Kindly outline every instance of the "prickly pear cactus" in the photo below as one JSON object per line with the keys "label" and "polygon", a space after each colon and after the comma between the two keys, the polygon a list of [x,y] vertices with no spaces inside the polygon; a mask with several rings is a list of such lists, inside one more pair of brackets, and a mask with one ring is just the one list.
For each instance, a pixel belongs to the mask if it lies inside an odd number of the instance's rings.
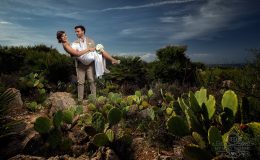
{"label": "prickly pear cactus", "polygon": [[184,136],[188,134],[189,133],[189,129],[186,123],[181,116],[172,116],[172,117],[168,119],[166,123],[167,127],[168,130],[172,133],[178,136]]}
{"label": "prickly pear cactus", "polygon": [[138,97],[141,97],[141,91],[135,91],[135,95]]}
{"label": "prickly pear cactus", "polygon": [[127,96],[127,103],[128,105],[132,105],[134,100],[133,96]]}
{"label": "prickly pear cactus", "polygon": [[153,108],[148,108],[147,111],[148,115],[151,119],[152,120],[156,119],[155,118],[155,112]]}
{"label": "prickly pear cactus", "polygon": [[217,127],[213,126],[211,126],[208,131],[208,141],[210,145],[211,145],[214,150],[215,151],[220,148],[223,148],[224,147],[223,144],[222,136],[220,132]]}
{"label": "prickly pear cactus", "polygon": [[150,98],[154,95],[153,90],[150,89],[147,94],[149,98]]}
{"label": "prickly pear cactus", "polygon": [[207,99],[207,90],[205,88],[201,88],[200,90],[195,92],[195,96],[197,100],[199,105],[202,106],[202,103],[206,103]]}
{"label": "prickly pear cactus", "polygon": [[108,99],[109,99],[111,103],[112,101],[112,104],[120,104],[122,100],[123,100],[121,95],[118,93],[114,93],[110,92],[108,95]]}
{"label": "prickly pear cactus", "polygon": [[199,146],[195,145],[187,145],[189,146],[185,146],[183,153],[183,158],[186,160],[210,160],[211,158],[209,154],[206,150],[201,149]]}
{"label": "prickly pear cactus", "polygon": [[253,132],[254,140],[255,149],[258,154],[260,151],[260,123],[258,122],[252,122],[247,124],[252,132]]}
{"label": "prickly pear cactus", "polygon": [[69,110],[65,110],[64,112],[63,110],[63,121],[66,123],[71,124],[73,120],[74,114],[74,112]]}
{"label": "prickly pear cactus", "polygon": [[201,149],[205,149],[206,148],[206,144],[204,140],[203,139],[203,138],[200,134],[196,132],[192,132],[192,136],[197,143],[200,147]]}
{"label": "prickly pear cactus", "polygon": [[109,109],[112,109],[114,106],[110,104],[107,104],[103,105],[102,111],[106,113],[107,113],[111,110]]}
{"label": "prickly pear cactus", "polygon": [[222,101],[221,102],[223,110],[226,108],[227,108],[233,111],[233,115],[235,116],[237,112],[238,108],[238,100],[237,95],[231,90],[229,90],[225,92],[222,98]]}
{"label": "prickly pear cactus", "polygon": [[63,119],[63,114],[61,110],[57,111],[54,115],[53,120],[53,124],[56,128],[60,126]]}
{"label": "prickly pear cactus", "polygon": [[87,108],[91,111],[95,111],[96,110],[96,106],[92,103],[89,103],[87,106]]}
{"label": "prickly pear cactus", "polygon": [[51,127],[51,120],[49,118],[45,117],[38,117],[35,122],[34,125],[34,129],[41,134],[44,134],[49,132]]}
{"label": "prickly pear cactus", "polygon": [[104,133],[100,133],[96,134],[93,138],[93,144],[94,144],[99,147],[104,146],[109,143],[109,140],[106,134]]}
{"label": "prickly pear cactus", "polygon": [[190,106],[194,113],[199,113],[201,109],[197,100],[193,92],[190,91],[189,94],[189,98]]}
{"label": "prickly pear cactus", "polygon": [[[211,95],[210,94],[208,99],[207,94],[207,90],[203,88],[201,88],[198,92],[197,90],[194,97],[191,91],[189,94],[190,102],[192,104],[191,107],[194,113],[198,113],[200,110],[201,107],[203,110],[203,103],[205,104],[207,112],[206,110],[206,113],[203,115],[208,117],[204,117],[207,118],[209,120],[211,120],[215,112],[216,108],[215,103],[216,105],[215,97]],[[200,108],[198,106],[199,104]],[[196,99],[193,98],[195,97]]]}
{"label": "prickly pear cactus", "polygon": [[216,106],[215,103],[216,105],[215,97],[211,95],[209,95],[209,97],[205,103],[208,115],[208,119],[211,120],[216,110]]}
{"label": "prickly pear cactus", "polygon": [[100,96],[98,97],[96,102],[99,104],[105,104],[106,100],[107,100],[106,97],[102,96]]}
{"label": "prickly pear cactus", "polygon": [[92,126],[97,130],[95,131],[102,132],[103,132],[105,125],[105,119],[103,115],[99,112],[95,112],[92,117]]}
{"label": "prickly pear cactus", "polygon": [[115,107],[111,109],[110,110],[108,113],[108,117],[107,117],[110,124],[112,125],[116,124],[120,121],[122,117],[122,113],[121,110]]}
{"label": "prickly pear cactus", "polygon": [[62,134],[60,130],[56,129],[52,129],[49,134],[48,137],[47,141],[48,141],[51,147],[54,148],[58,147],[59,143],[60,145],[62,141]]}
{"label": "prickly pear cactus", "polygon": [[173,111],[173,108],[169,107],[166,108],[166,113],[167,115],[171,115]]}
{"label": "prickly pear cactus", "polygon": [[114,140],[114,136],[115,138],[113,130],[109,129],[106,131],[106,134],[110,142],[113,142]]}
{"label": "prickly pear cactus", "polygon": [[145,108],[149,107],[151,105],[146,101],[142,101],[141,105]]}

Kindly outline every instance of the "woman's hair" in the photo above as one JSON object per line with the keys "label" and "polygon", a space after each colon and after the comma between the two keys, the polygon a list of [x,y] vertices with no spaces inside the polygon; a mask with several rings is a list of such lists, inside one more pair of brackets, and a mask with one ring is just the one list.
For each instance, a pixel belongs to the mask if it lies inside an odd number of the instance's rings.
{"label": "woman's hair", "polygon": [[64,33],[66,32],[64,31],[57,31],[56,37],[59,43],[61,43],[61,38]]}

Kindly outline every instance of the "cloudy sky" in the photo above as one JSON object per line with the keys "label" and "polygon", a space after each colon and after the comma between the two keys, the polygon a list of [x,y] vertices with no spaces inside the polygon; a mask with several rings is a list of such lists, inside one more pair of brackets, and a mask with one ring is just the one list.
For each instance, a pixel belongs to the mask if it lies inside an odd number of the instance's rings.
{"label": "cloudy sky", "polygon": [[1,0],[0,5],[0,45],[28,45],[43,44],[57,48],[61,53],[65,53],[55,38],[57,30],[65,30],[68,34],[69,38],[71,42],[76,39],[74,32],[74,26],[81,24],[85,26],[87,30],[87,35],[94,39],[96,43],[102,43],[109,52],[113,55],[125,55],[140,56],[146,60],[153,60],[155,57],[156,50],[170,44],[177,45],[188,45],[187,55],[194,61],[200,61],[206,63],[239,63],[244,62],[250,58],[250,54],[246,49],[255,48],[260,48],[260,0]]}

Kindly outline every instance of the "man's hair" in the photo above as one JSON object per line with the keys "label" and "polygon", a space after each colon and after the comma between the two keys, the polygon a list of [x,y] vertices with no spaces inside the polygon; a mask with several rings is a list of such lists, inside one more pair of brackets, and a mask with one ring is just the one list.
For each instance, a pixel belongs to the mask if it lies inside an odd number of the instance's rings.
{"label": "man's hair", "polygon": [[81,25],[77,25],[79,26],[75,26],[74,29],[80,28],[84,33],[85,35],[85,27]]}

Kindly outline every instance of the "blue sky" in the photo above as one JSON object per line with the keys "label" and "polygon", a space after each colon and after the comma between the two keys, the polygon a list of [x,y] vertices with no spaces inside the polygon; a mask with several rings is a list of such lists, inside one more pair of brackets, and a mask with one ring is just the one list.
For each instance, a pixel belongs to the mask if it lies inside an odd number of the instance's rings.
{"label": "blue sky", "polygon": [[85,26],[87,35],[94,39],[96,43],[102,43],[105,47],[112,55],[137,56],[141,56],[145,61],[153,60],[156,56],[156,50],[170,44],[175,45],[187,45],[188,49],[186,53],[189,58],[193,61],[198,61],[206,63],[239,63],[247,61],[251,56],[247,49],[254,48],[260,48],[260,0],[141,0],[39,0],[1,0],[0,11],[0,45],[26,45],[45,44],[58,49],[61,53],[65,53],[57,41],[55,37],[57,30],[65,30],[71,42],[76,39],[74,32],[74,26],[81,24]]}

